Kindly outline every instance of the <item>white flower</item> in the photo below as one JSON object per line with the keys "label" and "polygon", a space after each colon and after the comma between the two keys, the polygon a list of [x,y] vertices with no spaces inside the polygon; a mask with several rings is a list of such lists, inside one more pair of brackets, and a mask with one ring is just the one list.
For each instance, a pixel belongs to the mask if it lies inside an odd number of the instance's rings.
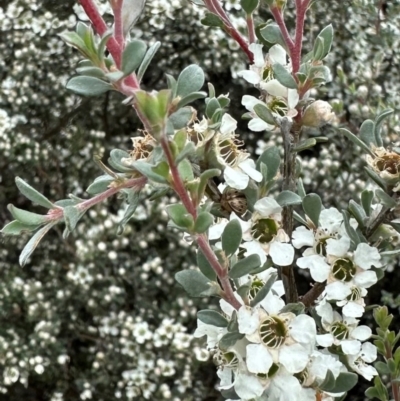
{"label": "white flower", "polygon": [[213,349],[217,345],[221,337],[227,332],[227,328],[222,328],[207,324],[198,319],[197,320],[197,327],[193,335],[196,339],[207,335],[207,349]]}
{"label": "white flower", "polygon": [[361,350],[361,342],[370,338],[372,334],[371,329],[367,326],[362,325],[358,327],[358,320],[351,317],[343,316],[343,317],[337,312],[333,310],[331,305],[327,301],[322,301],[316,308],[317,313],[322,317],[321,321],[324,329],[328,332],[327,334],[317,335],[317,343],[321,346],[328,347],[334,344],[336,345],[340,345],[344,354],[349,355],[355,355]]}
{"label": "white flower", "polygon": [[235,131],[237,127],[237,123],[227,112],[222,118],[220,129],[215,139],[217,146],[217,159],[220,164],[224,166],[224,177],[226,184],[232,188],[242,190],[246,188],[251,178],[257,182],[262,181],[262,175],[256,168],[255,162],[249,158],[249,154],[239,150],[235,136]]}
{"label": "white flower", "polygon": [[348,355],[347,358],[350,367],[357,373],[363,376],[367,380],[371,380],[373,377],[379,375],[375,368],[367,364],[374,362],[377,357],[377,351],[376,347],[372,344],[368,342],[363,344],[361,349],[359,353],[355,355]]}
{"label": "white flower", "polygon": [[[292,313],[278,313],[284,305],[283,300],[273,294],[269,293],[266,298],[266,302],[261,303],[262,308],[250,308],[243,305],[238,312],[238,318],[239,332],[246,335],[246,339],[253,343],[246,346],[246,364],[249,371],[261,370],[256,373],[263,373],[267,374],[273,363],[282,365],[289,373],[299,373],[306,367],[309,357],[309,348],[314,346],[316,335],[316,329],[314,320],[310,317],[306,315],[301,315],[297,316]],[[270,356],[266,356],[266,350]]]}
{"label": "white flower", "polygon": [[257,116],[254,110],[255,105],[260,104],[265,105],[265,103],[258,99],[253,96],[247,95],[242,96],[242,103],[249,112],[252,118],[249,123],[248,126],[249,129],[255,132],[270,131],[274,129],[276,125],[269,124]]}
{"label": "white flower", "polygon": [[245,256],[252,254],[258,254],[263,265],[267,259],[267,255],[271,256],[273,263],[279,266],[288,266],[293,262],[294,256],[294,248],[288,243],[290,239],[280,226],[282,208],[273,198],[265,197],[256,202],[254,206],[254,212],[252,218],[252,222],[251,231],[243,233],[243,239],[247,242],[242,245],[246,250]]}

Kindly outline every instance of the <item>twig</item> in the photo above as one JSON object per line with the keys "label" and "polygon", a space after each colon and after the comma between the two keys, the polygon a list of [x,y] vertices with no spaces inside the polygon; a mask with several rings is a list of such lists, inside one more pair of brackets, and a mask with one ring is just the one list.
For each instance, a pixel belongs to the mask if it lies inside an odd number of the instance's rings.
{"label": "twig", "polygon": [[[241,305],[235,296],[229,279],[227,269],[220,263],[211,247],[207,238],[204,234],[196,235],[196,239],[199,247],[217,275],[224,292],[223,296],[225,300],[231,304],[235,309],[239,309]],[[161,138],[160,142],[170,168],[173,188],[180,198],[187,211],[192,215],[195,221],[197,217],[197,212],[196,207],[189,195],[185,187],[179,172],[169,144],[167,136],[164,134]]]}
{"label": "twig", "polygon": [[[291,135],[292,122],[285,116],[281,121],[281,129],[284,145],[284,157],[282,190],[294,190],[295,182],[295,164],[296,154],[292,150],[293,144],[297,142],[297,135]],[[286,301],[289,303],[296,303],[298,300],[298,294],[294,274],[293,265],[281,267],[280,272],[281,277],[285,289]],[[284,232],[290,237],[292,236],[293,228],[293,206],[284,206],[282,221]]]}

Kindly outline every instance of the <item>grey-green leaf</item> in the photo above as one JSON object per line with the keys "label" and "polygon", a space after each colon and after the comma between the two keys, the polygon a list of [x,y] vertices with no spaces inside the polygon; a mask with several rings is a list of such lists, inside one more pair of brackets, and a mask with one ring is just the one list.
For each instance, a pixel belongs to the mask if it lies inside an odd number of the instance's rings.
{"label": "grey-green leaf", "polygon": [[300,196],[293,192],[288,190],[284,190],[277,196],[276,200],[279,205],[283,207],[293,205],[297,205],[302,203],[302,200]]}
{"label": "grey-green leaf", "polygon": [[317,39],[320,38],[323,40],[321,42],[323,46],[318,58],[315,59],[320,60],[321,60],[325,58],[329,53],[332,45],[333,39],[333,34],[334,34],[332,25],[331,24],[327,26],[319,33]]}
{"label": "grey-green leaf", "polygon": [[17,186],[20,192],[27,198],[33,202],[37,204],[46,208],[51,209],[55,208],[55,205],[51,202],[43,195],[36,190],[19,177],[16,177],[15,180]]}
{"label": "grey-green leaf", "polygon": [[172,123],[174,130],[178,130],[183,128],[186,127],[193,115],[193,112],[190,107],[184,107],[171,114],[168,120]]}
{"label": "grey-green leaf", "polygon": [[211,325],[218,327],[224,328],[228,326],[228,322],[226,318],[224,318],[221,314],[216,311],[212,310],[202,310],[197,313],[197,318],[201,321],[206,324]]}
{"label": "grey-green leaf", "polygon": [[142,62],[147,50],[147,47],[144,41],[134,39],[126,45],[124,50],[122,56],[121,68],[125,76],[129,75],[133,72],[139,67]]}
{"label": "grey-green leaf", "polygon": [[303,209],[306,214],[311,220],[314,223],[315,227],[318,227],[319,218],[322,208],[322,202],[320,197],[316,194],[311,193],[305,196],[302,201]]}
{"label": "grey-green leaf", "polygon": [[362,148],[363,150],[371,155],[373,155],[373,154],[370,148],[361,140],[356,136],[346,129],[342,128],[340,130],[341,134],[342,133],[351,141],[356,145]]}
{"label": "grey-green leaf", "polygon": [[384,191],[381,189],[379,188],[375,190],[375,194],[381,201],[384,205],[390,208],[392,208],[396,207],[397,203],[393,198]]}
{"label": "grey-green leaf", "polygon": [[20,255],[19,260],[20,265],[23,266],[25,265],[28,259],[34,251],[42,239],[46,234],[46,233],[57,223],[53,222],[49,224],[48,224],[35,233],[28,242],[25,246]]}
{"label": "grey-green leaf", "polygon": [[49,217],[45,215],[41,215],[34,213],[21,209],[18,208],[11,204],[10,203],[7,207],[10,212],[15,219],[24,224],[29,225],[33,225],[37,226],[42,225],[48,222],[49,222]]}
{"label": "grey-green leaf", "polygon": [[279,27],[276,23],[272,23],[268,24],[259,30],[259,33],[264,40],[269,43],[274,44],[279,44],[283,47],[286,48],[286,44]]}
{"label": "grey-green leaf", "polygon": [[108,176],[110,175],[103,175],[98,177],[94,180],[94,181],[86,190],[86,192],[92,195],[95,195],[103,192],[108,189],[108,188],[110,184],[114,179],[115,178]]}
{"label": "grey-green leaf", "polygon": [[137,77],[140,83],[151,61],[158,50],[161,44],[162,43],[158,41],[149,47],[149,48],[142,61],[137,73]]}
{"label": "grey-green leaf", "polygon": [[374,132],[374,122],[371,120],[365,120],[362,124],[360,128],[359,135],[361,140],[370,148],[372,148],[372,146],[377,146],[376,140]]}
{"label": "grey-green leaf", "polygon": [[28,225],[20,222],[16,220],[13,221],[5,225],[1,231],[0,229],[0,233],[7,236],[8,235],[19,235],[24,232],[30,232],[35,230],[40,226],[34,225]]}
{"label": "grey-green leaf", "polygon": [[240,260],[231,268],[229,272],[229,276],[234,279],[239,278],[251,273],[251,272],[260,267],[261,263],[260,257],[256,254],[252,254]]}
{"label": "grey-green leaf", "polygon": [[79,210],[76,206],[68,206],[64,208],[64,217],[66,225],[69,231],[71,232],[75,229],[76,225],[81,217],[84,215],[85,211],[83,211]]}
{"label": "grey-green leaf", "polygon": [[195,232],[200,234],[206,232],[211,225],[213,224],[214,220],[214,219],[213,215],[208,212],[200,212],[197,217],[196,222],[195,220],[194,230]]}
{"label": "grey-green leaf", "polygon": [[185,97],[194,92],[198,92],[202,87],[205,79],[203,70],[197,64],[192,64],[184,69],[180,74],[178,78],[177,85],[177,96],[180,96],[181,98]]}
{"label": "grey-green leaf", "polygon": [[67,84],[66,88],[77,94],[84,96],[97,96],[102,94],[114,88],[108,83],[100,79],[94,77],[86,76],[78,76],[70,79]]}
{"label": "grey-green leaf", "polygon": [[140,199],[140,192],[136,191],[137,190],[130,189],[128,193],[128,205],[124,213],[124,215],[120,222],[119,222],[117,231],[117,235],[122,235],[123,232],[126,225],[130,219],[131,219],[135,212],[139,203]]}
{"label": "grey-green leaf", "polygon": [[250,305],[252,307],[254,307],[266,297],[271,289],[277,278],[277,274],[273,273],[269,278],[262,288],[258,291],[255,297],[251,300]]}
{"label": "grey-green leaf", "polygon": [[268,170],[266,180],[268,182],[275,178],[279,170],[280,166],[280,161],[281,161],[280,157],[279,150],[276,146],[272,146],[264,151],[260,156],[256,163],[258,171],[260,171],[260,164],[263,163],[266,165]]}
{"label": "grey-green leaf", "polygon": [[259,268],[261,264],[261,261],[259,256],[255,254],[251,255],[250,255],[243,259],[239,260],[236,264],[232,266],[231,270],[229,272],[229,277],[232,278],[239,278],[247,275],[254,271],[254,270]]}
{"label": "grey-green leaf", "polygon": [[372,201],[374,196],[374,192],[370,190],[363,190],[361,194],[361,203],[367,216],[369,216],[371,213],[371,209]]}
{"label": "grey-green leaf", "polygon": [[203,297],[214,293],[211,283],[200,271],[196,270],[184,270],[175,274],[175,278],[177,282],[181,285],[190,296],[195,297]]}
{"label": "grey-green leaf", "polygon": [[292,74],[282,65],[278,63],[274,63],[272,66],[275,78],[284,86],[287,88],[292,89],[297,89],[297,83]]}
{"label": "grey-green leaf", "polygon": [[200,249],[198,249],[197,254],[197,264],[200,270],[209,280],[214,281],[216,280],[216,274],[214,270],[203,253]]}
{"label": "grey-green leaf", "polygon": [[271,111],[267,106],[267,105],[260,103],[259,103],[254,106],[254,111],[258,117],[269,124],[276,126],[277,125],[274,117]]}
{"label": "grey-green leaf", "polygon": [[186,96],[180,100],[177,106],[178,110],[179,109],[195,101],[196,100],[204,98],[207,96],[207,93],[203,91],[199,91],[201,92],[194,92]]}
{"label": "grey-green leaf", "polygon": [[222,234],[221,241],[222,239],[222,247],[226,255],[230,255],[234,254],[239,247],[242,239],[242,231],[240,223],[237,219],[232,219],[226,226]]}

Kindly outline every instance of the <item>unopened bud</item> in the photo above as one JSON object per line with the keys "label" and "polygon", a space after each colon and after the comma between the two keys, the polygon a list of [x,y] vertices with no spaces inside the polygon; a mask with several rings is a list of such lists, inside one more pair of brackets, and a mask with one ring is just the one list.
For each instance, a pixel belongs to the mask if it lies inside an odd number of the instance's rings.
{"label": "unopened bud", "polygon": [[317,128],[329,123],[335,118],[335,114],[332,112],[332,108],[328,102],[320,100],[318,100],[308,106],[304,113],[302,121],[302,125],[311,127],[315,127]]}

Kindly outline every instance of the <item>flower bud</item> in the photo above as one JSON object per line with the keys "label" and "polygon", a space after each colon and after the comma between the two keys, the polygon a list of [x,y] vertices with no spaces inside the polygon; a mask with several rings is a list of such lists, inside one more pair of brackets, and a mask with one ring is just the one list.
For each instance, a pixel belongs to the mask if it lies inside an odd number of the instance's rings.
{"label": "flower bud", "polygon": [[335,114],[332,112],[332,108],[328,102],[320,100],[318,100],[308,106],[304,113],[302,121],[302,125],[310,127],[315,127],[317,128],[329,123],[335,118]]}

